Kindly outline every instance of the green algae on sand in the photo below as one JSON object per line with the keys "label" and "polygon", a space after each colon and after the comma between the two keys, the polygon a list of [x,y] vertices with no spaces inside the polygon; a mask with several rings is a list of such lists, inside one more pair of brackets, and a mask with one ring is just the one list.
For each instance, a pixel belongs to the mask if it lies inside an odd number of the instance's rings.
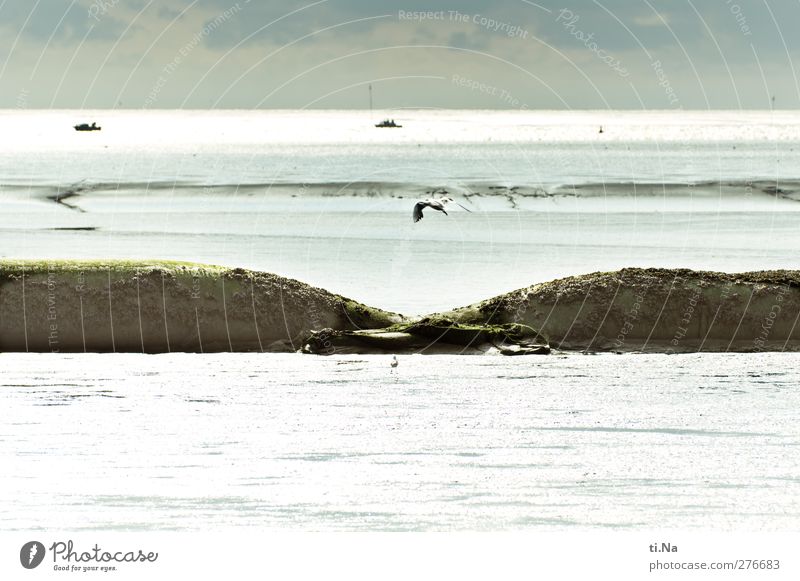
{"label": "green algae on sand", "polygon": [[478,324],[522,323],[536,328],[549,337],[554,347],[571,350],[606,351],[641,351],[671,353],[703,351],[767,351],[800,350],[800,272],[783,270],[750,272],[734,274],[683,269],[627,268],[621,270],[568,277],[527,287],[442,314],[459,322]]}
{"label": "green algae on sand", "polygon": [[42,261],[1,260],[0,265],[0,351],[124,352],[295,351],[309,331],[326,327],[349,329],[385,327],[401,320],[398,315],[373,308],[318,288],[273,274],[242,269],[174,261],[68,261],[62,260]]}
{"label": "green algae on sand", "polygon": [[484,353],[492,348],[506,355],[537,354],[548,354],[550,349],[545,338],[529,326],[515,323],[509,324],[462,324],[437,315],[433,315],[416,321],[399,323],[383,329],[358,330],[354,331],[348,330],[325,329],[311,334],[304,342],[303,352],[318,354],[353,353],[399,353],[408,352],[431,353]]}
{"label": "green algae on sand", "polygon": [[732,274],[675,269],[633,268],[568,277],[520,289],[466,307],[411,320],[276,274],[241,269],[174,261],[36,261],[0,260],[0,351],[89,351],[170,352],[245,351],[368,352],[479,353],[494,350],[507,354],[542,353],[553,347],[561,350],[662,352],[800,350],[800,271],[769,271]]}

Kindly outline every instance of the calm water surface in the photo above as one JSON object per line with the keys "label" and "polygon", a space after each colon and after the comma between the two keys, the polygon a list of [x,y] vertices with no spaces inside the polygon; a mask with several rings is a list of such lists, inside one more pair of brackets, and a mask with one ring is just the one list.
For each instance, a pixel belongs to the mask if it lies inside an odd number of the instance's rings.
{"label": "calm water surface", "polygon": [[59,529],[150,530],[215,530],[236,527],[317,530],[489,530],[609,528],[712,528],[720,530],[796,530],[800,524],[800,436],[797,356],[791,354],[652,356],[577,355],[523,358],[483,356],[407,356],[393,373],[385,356],[319,358],[299,355],[0,355],[0,383],[0,491],[0,527],[4,530]]}

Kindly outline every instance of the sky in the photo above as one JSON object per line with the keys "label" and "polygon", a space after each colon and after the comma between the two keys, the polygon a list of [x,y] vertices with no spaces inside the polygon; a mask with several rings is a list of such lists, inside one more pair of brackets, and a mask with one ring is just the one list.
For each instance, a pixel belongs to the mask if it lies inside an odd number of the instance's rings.
{"label": "sky", "polygon": [[369,107],[370,85],[375,109],[430,108],[518,109],[770,109],[792,109],[800,107],[800,38],[792,29],[800,19],[799,0],[355,0],[0,0],[0,108],[250,109],[259,108],[363,109]]}

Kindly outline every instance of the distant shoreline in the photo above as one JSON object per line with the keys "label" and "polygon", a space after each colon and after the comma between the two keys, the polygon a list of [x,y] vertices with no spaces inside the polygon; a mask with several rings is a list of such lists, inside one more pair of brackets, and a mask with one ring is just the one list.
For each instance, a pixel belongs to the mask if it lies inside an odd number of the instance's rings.
{"label": "distant shoreline", "polygon": [[82,198],[109,196],[128,196],[132,197],[166,195],[171,196],[239,196],[244,197],[321,199],[330,198],[405,199],[450,196],[491,205],[493,201],[516,210],[530,201],[566,199],[591,201],[613,199],[635,199],[642,202],[692,200],[767,202],[800,202],[800,178],[779,180],[763,178],[747,180],[663,181],[588,181],[557,185],[510,184],[498,182],[444,180],[436,183],[385,181],[331,182],[320,181],[314,182],[279,181],[259,183],[221,183],[209,184],[178,180],[139,182],[96,182],[85,180],[75,184],[0,183],[0,190],[8,197],[17,195],[26,199],[52,199],[65,192],[71,197]]}

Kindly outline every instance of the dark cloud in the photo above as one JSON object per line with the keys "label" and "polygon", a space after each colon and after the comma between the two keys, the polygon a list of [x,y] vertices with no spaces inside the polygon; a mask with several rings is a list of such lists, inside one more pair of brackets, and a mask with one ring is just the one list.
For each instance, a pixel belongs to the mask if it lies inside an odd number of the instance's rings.
{"label": "dark cloud", "polygon": [[487,36],[483,35],[468,34],[464,32],[456,32],[449,36],[447,44],[452,47],[457,48],[463,48],[478,51],[486,51],[489,47],[489,40]]}
{"label": "dark cloud", "polygon": [[[206,24],[227,11],[235,12],[225,23],[205,39],[205,45],[216,50],[228,49],[247,39],[251,42],[281,45],[318,30],[353,20],[389,15],[388,21],[396,25],[398,37],[405,31],[413,38],[413,28],[436,24],[431,21],[400,20],[399,12],[445,12],[456,11],[469,16],[480,15],[523,28],[553,46],[566,49],[574,48],[576,30],[590,36],[607,50],[619,51],[671,47],[680,43],[689,48],[716,42],[723,50],[735,53],[744,49],[752,53],[751,43],[761,51],[784,51],[783,42],[794,52],[799,42],[790,27],[800,14],[800,5],[792,2],[773,0],[764,5],[732,1],[702,2],[683,0],[541,0],[537,2],[521,0],[324,0],[289,0],[264,2],[257,0],[197,0],[189,12],[205,15]],[[43,0],[37,4],[32,0],[6,0],[0,4],[0,28],[30,39],[47,40],[51,35],[61,43],[80,42],[88,32],[91,39],[117,38],[127,25],[126,18],[147,6],[146,0]],[[149,15],[164,26],[192,3],[187,0],[160,0],[149,7]],[[469,21],[454,39],[459,46],[475,45],[490,41],[494,32]],[[370,20],[336,29],[337,40],[358,43],[359,37],[387,21]],[[567,28],[567,14],[577,19]],[[324,36],[308,42],[319,42]],[[487,36],[485,41],[473,38]]]}
{"label": "dark cloud", "polygon": [[[773,20],[769,10],[751,3],[729,1],[703,2],[684,0],[540,0],[534,3],[523,0],[494,1],[486,0],[386,0],[378,2],[367,0],[329,0],[319,3],[303,0],[262,3],[239,0],[240,12],[205,41],[209,49],[224,50],[243,42],[283,45],[318,30],[358,19],[389,15],[386,20],[374,20],[337,27],[333,33],[309,37],[303,43],[324,46],[334,38],[336,42],[359,46],[363,37],[377,27],[391,23],[395,30],[393,38],[419,38],[419,30],[445,24],[460,26],[461,30],[448,32],[449,39],[456,47],[483,48],[504,33],[481,25],[470,18],[465,22],[452,21],[450,11],[473,17],[480,16],[510,26],[518,26],[544,42],[560,50],[580,49],[580,39],[589,38],[605,51],[620,53],[628,51],[641,52],[668,50],[677,47],[699,62],[711,57],[716,64],[723,56],[733,62],[752,60],[752,44],[765,54],[785,53],[780,32],[792,52],[798,43],[789,26],[800,15],[800,4],[772,0],[768,4],[779,26]],[[446,23],[430,20],[417,21],[397,18],[402,10],[406,14],[416,12],[445,12]],[[201,0],[198,4],[212,15],[221,13],[236,5],[228,0]],[[270,26],[265,25],[278,19],[282,20]]]}
{"label": "dark cloud", "polygon": [[[208,39],[209,46],[219,48],[234,45],[244,40],[273,44],[284,44],[318,30],[364,18],[365,22],[349,24],[345,27],[336,27],[343,39],[351,38],[357,44],[359,34],[363,34],[388,21],[396,25],[399,32],[405,29],[410,36],[415,28],[420,25],[420,21],[407,18],[399,18],[400,13],[431,12],[445,12],[456,11],[466,14],[506,12],[498,8],[496,3],[489,0],[439,0],[435,1],[411,0],[391,0],[378,2],[366,0],[329,0],[321,2],[292,0],[284,2],[264,4],[239,0],[238,4],[242,9],[240,14],[221,30]],[[203,6],[218,14],[237,4],[226,0],[201,0]],[[277,23],[268,27],[264,25],[279,19]],[[518,11],[520,6],[513,6]]]}
{"label": "dark cloud", "polygon": [[84,38],[91,40],[106,40],[118,37],[125,28],[125,23],[115,18],[113,0],[80,3],[69,0],[43,0],[37,3],[31,0],[6,0],[0,9],[0,29],[5,30],[4,34],[10,34],[26,39],[45,42],[52,37],[53,41],[60,44],[72,44],[82,42]]}
{"label": "dark cloud", "polygon": [[[190,93],[196,107],[225,96],[218,106],[248,106],[288,81],[267,103],[285,106],[300,105],[328,93],[335,95],[324,105],[347,106],[348,94],[336,91],[400,69],[404,75],[431,75],[449,78],[455,67],[465,77],[480,79],[524,93],[531,78],[522,69],[534,74],[573,106],[638,107],[640,98],[663,107],[665,94],[651,65],[658,60],[685,107],[760,105],[764,92],[762,71],[770,90],[789,95],[798,85],[791,74],[800,49],[800,40],[790,30],[800,15],[800,3],[777,0],[756,3],[730,0],[331,0],[155,0],[40,0],[0,0],[0,45],[10,48],[18,34],[21,39],[8,59],[3,84],[12,76],[23,78],[53,36],[40,69],[54,71],[52,83],[56,88],[64,63],[72,63],[71,75],[60,91],[67,92],[83,73],[91,84],[98,66],[104,65],[102,73],[127,79],[130,67],[136,67],[136,81],[126,85],[123,101],[137,102],[136,90],[148,91],[165,67],[190,42],[192,49],[169,79],[160,106],[177,106]],[[480,95],[441,89],[425,93],[439,105],[470,106]],[[418,94],[398,83],[397,102],[418,105]],[[0,104],[13,103],[14,87],[0,85]],[[406,44],[451,47],[446,49],[388,49]],[[412,18],[411,12],[444,12],[444,18]],[[615,58],[630,75],[621,77],[607,61]],[[37,76],[41,95],[49,95],[44,72]],[[69,59],[86,37],[92,49],[81,48],[73,62]],[[100,96],[106,77],[102,76],[92,90]],[[108,64],[103,63],[106,51],[119,41]],[[784,106],[800,106],[800,94],[793,101],[783,100]],[[137,24],[122,37],[123,32],[138,14]],[[450,17],[450,10],[466,16],[463,20]],[[290,45],[273,56],[275,48]]]}

